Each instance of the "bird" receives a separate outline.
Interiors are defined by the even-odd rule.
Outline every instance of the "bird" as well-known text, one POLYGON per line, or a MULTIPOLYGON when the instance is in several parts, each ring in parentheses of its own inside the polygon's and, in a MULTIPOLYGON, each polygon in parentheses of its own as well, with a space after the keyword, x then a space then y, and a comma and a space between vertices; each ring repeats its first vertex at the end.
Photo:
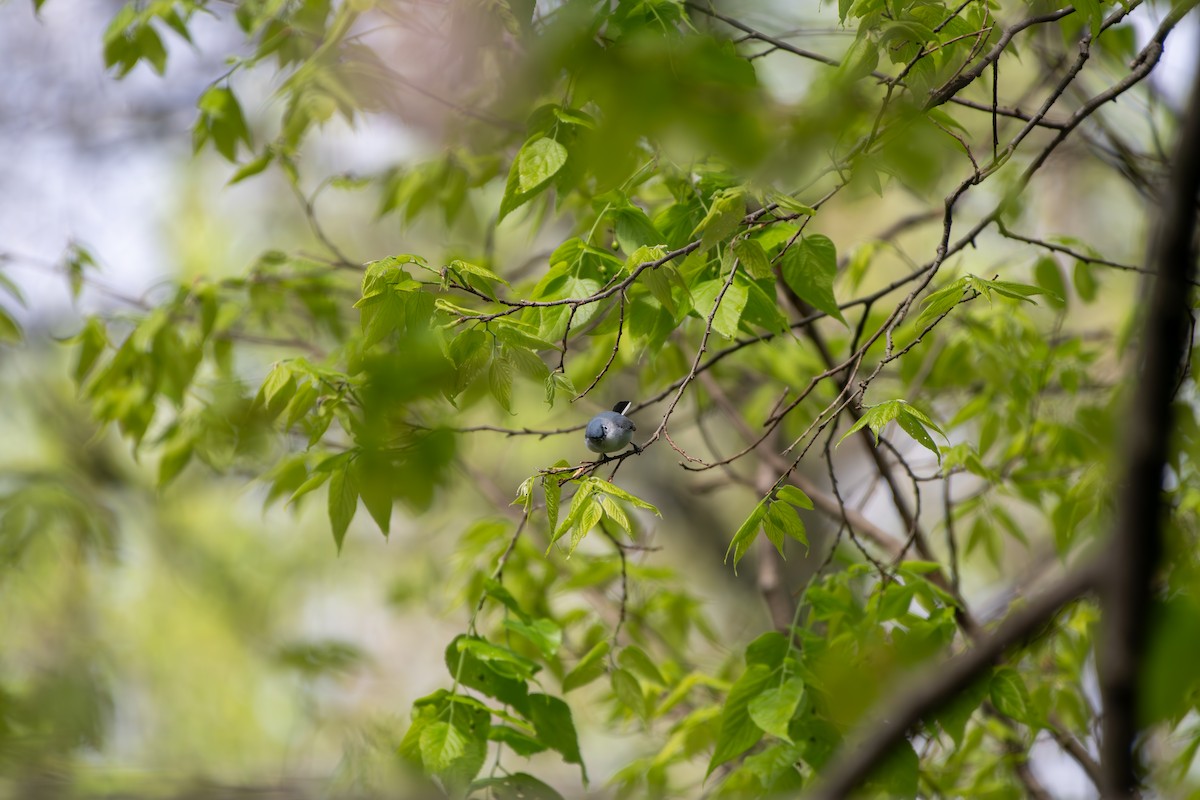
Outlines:
MULTIPOLYGON (((585 443, 588 449, 601 455, 603 460, 607 460, 608 454, 616 452, 631 444, 631 439, 636 427, 632 420, 625 416, 625 412, 631 407, 632 403, 627 400, 616 403, 611 411, 600 412, 588 422, 585 432, 585 443)), ((632 444, 634 451, 640 453, 638 445, 632 444)))

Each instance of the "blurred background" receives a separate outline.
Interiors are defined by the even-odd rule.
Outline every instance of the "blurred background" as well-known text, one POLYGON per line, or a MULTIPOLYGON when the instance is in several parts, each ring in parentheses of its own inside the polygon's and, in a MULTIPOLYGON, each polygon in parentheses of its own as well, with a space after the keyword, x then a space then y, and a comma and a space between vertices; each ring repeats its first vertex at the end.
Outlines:
MULTIPOLYGON (((367 794, 406 784, 393 757, 411 701, 446 683, 441 649, 463 627, 471 602, 463 576, 480 565, 455 561, 466 520, 500 517, 520 480, 553 461, 586 457, 577 436, 515 439, 484 433, 460 442, 463 484, 488 483, 490 492, 451 488, 419 519, 397 513, 387 540, 360 514, 337 555, 321 502, 268 506, 267 487, 193 463, 166 489, 157 488, 158 458, 139 458, 113 431, 101 429, 76 397, 70 353, 58 342, 78 332, 83 314, 133 315, 197 276, 236 277, 279 242, 315 242, 302 210, 277 174, 227 186, 232 169, 208 149, 193 157, 190 141, 198 97, 226 68, 222 59, 243 41, 230 19, 199 14, 191 26, 194 46, 172 37, 166 80, 141 65, 119 82, 104 70, 101 35, 121 2, 49 0, 37 14, 29 2, 10 0, 0 8, 0 266, 11 285, 3 302, 24 330, 24 343, 0 345, 0 694, 0 792, 17 798, 58 793, 211 796, 248 787, 310 796, 367 794), (97 269, 73 297, 68 264, 93 259, 97 269)), ((719 485, 667 479, 676 459, 659 452, 623 467, 623 479, 664 511, 647 535, 663 548, 647 558, 680 571, 716 626, 709 645, 714 664, 725 656, 721 641, 738 643, 769 625, 749 572, 736 577, 719 559, 745 508, 719 485)), ((395 34, 393 66, 416 86, 404 99, 404 119, 384 106, 351 128, 335 116, 307 146, 305 167, 311 174, 365 174, 437 154, 459 116, 420 91, 470 100, 470 90, 435 57, 446 43, 412 28, 395 34)), ((1076 169, 1068 154, 1039 193, 1027 215, 1047 233, 1081 235, 1114 260, 1140 263, 1145 220, 1140 199, 1127 185, 1076 169)), ((376 220, 377 199, 333 188, 318 203, 323 225, 356 263, 403 251, 447 257, 475 246, 492 213, 483 202, 458 226, 410 225, 393 217, 376 220)), ((900 204, 880 211, 875 198, 850 197, 822 212, 824 231, 848 252, 904 213, 900 204)), ((837 54, 850 44, 831 11, 814 4, 802 14, 784 3, 774 15, 759 4, 745 19, 814 31, 804 45, 837 54)), ((1048 533, 1029 547, 969 560, 985 608, 1017 571, 1041 559, 1048 533)), ((551 225, 538 234, 501 226, 492 245, 501 264, 537 263, 567 234, 551 225)), ((1163 102, 1179 104, 1196 50, 1195 26, 1183 27, 1158 74, 1163 102)), ((759 77, 780 103, 804 97, 811 68, 796 59, 761 59, 759 77)), ((638 753, 637 737, 608 737, 582 720, 587 752, 606 752, 609 763, 588 764, 599 779, 638 753)), ((268 116, 274 89, 267 69, 240 74, 237 87, 253 127, 268 116)), ((518 423, 542 428, 572 423, 619 398, 598 398, 588 407, 547 412, 531 392, 518 423)), ((865 496, 865 512, 891 531, 902 527, 883 497, 872 499, 858 455, 846 454, 847 486, 865 496)), ((1066 797, 1086 794, 1078 769, 1048 748, 1036 765, 1066 797)), ((241 363, 248 384, 261 382, 276 354, 267 345, 256 363, 241 363)), ((994 242, 975 272, 1012 255, 1011 245, 994 242)), ((1134 18, 1141 37, 1154 28, 1154 12, 1146 7, 1134 18)), ((927 252, 937 230, 912 233, 912 250, 927 252)), ((815 516, 808 520, 815 548, 829 532, 815 516)), ((547 756, 544 770, 566 768, 547 756)))

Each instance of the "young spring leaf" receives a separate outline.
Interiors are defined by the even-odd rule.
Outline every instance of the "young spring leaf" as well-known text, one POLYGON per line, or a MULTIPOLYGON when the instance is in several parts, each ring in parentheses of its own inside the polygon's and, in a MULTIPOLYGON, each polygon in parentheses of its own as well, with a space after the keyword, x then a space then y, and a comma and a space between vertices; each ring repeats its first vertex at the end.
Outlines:
POLYGON ((931 294, 923 301, 925 306, 916 321, 917 327, 923 329, 929 324, 954 308, 962 299, 969 280, 965 277, 954 281, 950 284, 931 294))
POLYGON ((779 686, 772 687, 751 700, 748 705, 748 713, 752 721, 761 729, 779 738, 790 741, 788 726, 800 701, 804 686, 803 682, 800 678, 793 676, 785 681, 779 686))
POLYGON ((814 506, 812 501, 807 494, 798 488, 789 484, 782 487, 776 491, 776 498, 787 502, 794 506, 808 510, 813 510, 814 506))
POLYGON ((443 721, 436 721, 423 728, 420 737, 420 749, 422 761, 427 769, 432 772, 440 772, 444 770, 466 750, 467 737, 455 726, 443 721))
POLYGON ((499 219, 503 220, 508 213, 527 202, 547 188, 552 180, 564 166, 568 155, 565 147, 555 140, 548 137, 540 137, 527 141, 512 164, 501 203, 499 219))
POLYGON ((705 282, 692 291, 698 313, 706 320, 712 314, 712 329, 726 338, 731 339, 736 337, 740 320, 748 299, 748 291, 745 285, 735 282, 725 288, 726 280, 718 279, 705 282), (716 310, 713 315, 714 306, 716 310))
POLYGON ((621 704, 632 711, 640 718, 645 718, 649 712, 646 698, 639 681, 632 673, 624 669, 617 669, 612 672, 611 679, 611 685, 614 693, 621 704))
POLYGON ((756 280, 771 278, 773 274, 770 262, 761 244, 754 239, 740 238, 733 245, 734 251, 749 275, 756 280))
POLYGON ((758 503, 750 515, 739 528, 732 539, 725 555, 725 562, 728 563, 729 555, 733 553, 735 570, 739 562, 757 535, 760 524, 768 509, 767 501, 764 499, 758 503))
POLYGON ((340 554, 347 529, 357 510, 358 490, 357 483, 349 464, 344 464, 331 473, 328 497, 328 513, 337 549, 340 554))
POLYGON ((572 528, 570 545, 568 549, 567 558, 571 557, 578 546, 589 532, 600 522, 603 515, 603 510, 596 497, 593 495, 589 497, 589 502, 585 503, 572 528))
POLYGON ((554 139, 543 137, 526 144, 519 153, 517 160, 519 189, 523 193, 532 192, 554 177, 567 161, 567 149, 554 139))
MULTIPOLYGON (((770 504, 766 521, 777 530, 804 545, 807 551, 808 543, 805 525, 793 507, 786 503, 776 502, 770 504)), ((782 546, 778 546, 782 555, 782 546)))
POLYGON ((592 476, 585 483, 591 490, 612 496, 630 503, 634 506, 648 510, 661 517, 661 513, 656 506, 635 496, 614 484, 596 477, 592 476))
POLYGON ((705 775, 711 775, 715 768, 746 751, 760 740, 764 732, 752 719, 749 712, 749 705, 752 700, 768 690, 775 679, 773 670, 760 664, 752 664, 734 685, 727 696, 721 716, 715 747, 705 775))
POLYGON ((519 619, 507 618, 504 622, 505 628, 519 634, 534 644, 545 658, 549 659, 555 656, 562 643, 562 628, 552 620, 544 618, 531 619, 527 622, 519 619))
POLYGON ((740 189, 726 189, 716 195, 706 216, 692 232, 692 236, 701 235, 700 251, 705 251, 727 238, 736 231, 745 215, 745 201, 743 193, 740 189))
POLYGON ((568 692, 592 682, 606 672, 604 660, 610 649, 610 643, 606 640, 598 643, 590 649, 572 670, 563 678, 563 693, 568 692))
POLYGON ((833 284, 837 271, 836 247, 828 237, 821 235, 806 236, 784 252, 781 258, 781 270, 785 281, 798 297, 815 308, 846 324, 846 321, 839 308, 833 292, 833 284))
POLYGON ((534 725, 538 738, 560 753, 566 763, 580 765, 583 783, 587 785, 587 772, 579 749, 578 738, 569 706, 561 699, 542 694, 529 695, 530 719, 534 725))

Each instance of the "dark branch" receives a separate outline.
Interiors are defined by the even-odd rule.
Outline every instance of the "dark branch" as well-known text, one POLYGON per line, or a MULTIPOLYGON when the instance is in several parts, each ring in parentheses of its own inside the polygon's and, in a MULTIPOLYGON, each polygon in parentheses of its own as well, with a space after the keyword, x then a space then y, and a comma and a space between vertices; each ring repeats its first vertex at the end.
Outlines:
POLYGON ((846 797, 860 782, 922 718, 951 701, 1001 658, 1007 650, 1036 634, 1067 605, 1094 587, 1097 568, 1090 564, 1071 571, 1042 594, 1012 613, 989 635, 980 638, 970 650, 927 669, 909 686, 893 693, 898 701, 861 729, 871 732, 860 739, 858 745, 849 742, 825 773, 824 778, 807 796, 811 800, 823 800, 846 797))
POLYGON ((1131 412, 1125 415, 1127 437, 1116 525, 1103 580, 1104 635, 1099 652, 1101 696, 1103 701, 1102 792, 1105 797, 1126 797, 1137 786, 1137 763, 1133 749, 1137 732, 1138 676, 1141 665, 1154 574, 1161 557, 1165 510, 1162 497, 1164 468, 1167 464, 1177 372, 1188 345, 1190 310, 1190 285, 1196 271, 1196 202, 1200 189, 1200 68, 1176 148, 1171 181, 1164 196, 1162 221, 1147 261, 1157 274, 1150 296, 1131 412))

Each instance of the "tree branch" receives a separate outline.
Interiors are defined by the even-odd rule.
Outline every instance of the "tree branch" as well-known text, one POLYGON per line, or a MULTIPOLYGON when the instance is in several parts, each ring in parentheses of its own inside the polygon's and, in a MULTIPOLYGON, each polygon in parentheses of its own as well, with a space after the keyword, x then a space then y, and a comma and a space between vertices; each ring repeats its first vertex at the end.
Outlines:
POLYGON ((824 774, 823 779, 805 796, 811 800, 830 800, 847 796, 860 782, 923 717, 952 700, 1002 657, 1007 650, 1034 635, 1056 616, 1062 608, 1093 588, 1098 569, 1090 563, 1070 572, 1045 592, 1011 613, 991 634, 979 638, 974 647, 948 660, 928 668, 908 687, 895 692, 896 703, 860 729, 870 733, 861 738, 858 744, 848 743, 824 774))
POLYGON ((1147 262, 1158 274, 1150 291, 1134 397, 1126 421, 1125 469, 1119 499, 1116 529, 1109 549, 1102 587, 1104 626, 1098 660, 1103 708, 1103 735, 1101 744, 1102 792, 1105 797, 1125 797, 1136 788, 1138 767, 1133 748, 1137 732, 1138 676, 1141 666, 1154 575, 1161 557, 1164 520, 1162 485, 1173 419, 1171 409, 1179 366, 1188 344, 1190 284, 1196 269, 1196 202, 1200 189, 1200 68, 1176 147, 1171 181, 1165 194, 1161 226, 1153 242, 1147 262))

